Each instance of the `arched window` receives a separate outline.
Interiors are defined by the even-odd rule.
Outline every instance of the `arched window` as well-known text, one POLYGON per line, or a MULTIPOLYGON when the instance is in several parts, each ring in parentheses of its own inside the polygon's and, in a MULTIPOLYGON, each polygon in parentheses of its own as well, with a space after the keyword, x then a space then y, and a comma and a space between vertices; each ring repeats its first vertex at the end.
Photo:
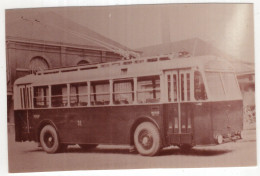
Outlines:
POLYGON ((77 63, 78 66, 85 65, 89 64, 89 62, 85 60, 82 60, 77 63))
POLYGON ((33 72, 44 70, 48 69, 49 68, 49 64, 48 63, 44 58, 38 56, 33 58, 32 58, 29 64, 29 69, 33 72))

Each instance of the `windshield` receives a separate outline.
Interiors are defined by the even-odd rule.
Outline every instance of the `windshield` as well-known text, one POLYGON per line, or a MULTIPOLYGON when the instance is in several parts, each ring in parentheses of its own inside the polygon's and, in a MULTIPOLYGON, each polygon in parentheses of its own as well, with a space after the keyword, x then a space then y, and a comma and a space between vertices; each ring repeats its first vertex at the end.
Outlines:
POLYGON ((230 73, 226 72, 228 73, 220 73, 222 74, 223 82, 224 85, 227 98, 232 99, 232 98, 237 99, 241 98, 241 93, 237 83, 236 77, 234 73, 228 72, 230 73))
POLYGON ((236 80, 234 73, 228 72, 221 72, 223 73, 217 72, 206 72, 206 78, 210 95, 211 95, 212 99, 218 100, 229 99, 237 99, 241 98, 241 94, 238 86, 236 80))

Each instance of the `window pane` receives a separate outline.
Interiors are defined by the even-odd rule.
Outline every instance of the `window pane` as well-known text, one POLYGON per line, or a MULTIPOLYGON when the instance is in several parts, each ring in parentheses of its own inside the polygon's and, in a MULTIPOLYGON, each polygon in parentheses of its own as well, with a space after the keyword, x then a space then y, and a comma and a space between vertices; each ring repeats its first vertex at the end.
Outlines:
POLYGON ((220 73, 214 72, 208 72, 207 71, 206 76, 207 81, 210 94, 212 98, 217 100, 221 99, 225 99, 225 95, 221 80, 220 73))
POLYGON ((181 74, 180 80, 181 78, 181 84, 180 82, 181 86, 180 89, 181 91, 181 95, 180 93, 181 97, 181 100, 184 101, 184 74, 181 74))
POLYGON ((109 84, 108 80, 107 82, 101 82, 95 83, 91 83, 91 104, 94 105, 108 105, 110 102, 109 84))
POLYGON ((201 73, 197 71, 195 71, 194 74, 194 95, 196 100, 206 100, 207 98, 207 96, 204 83, 201 73))
POLYGON ((187 99, 189 102, 190 98, 190 73, 188 73, 186 74, 187 84, 187 99))
POLYGON ((65 84, 61 85, 53 85, 51 88, 51 102, 53 107, 62 107, 67 106, 68 101, 67 96, 67 85, 65 84))
POLYGON ((171 101, 172 100, 171 93, 171 75, 167 75, 167 79, 168 91, 168 101, 171 101))
POLYGON ((140 78, 138 79, 137 90, 137 102, 140 103, 155 103, 160 101, 160 80, 159 76, 155 76, 153 77, 148 77, 140 78))
POLYGON ((128 81, 114 82, 113 89, 114 89, 113 96, 113 103, 116 104, 132 104, 133 102, 134 97, 133 88, 133 81, 131 80, 128 81))
POLYGON ((74 83, 70 85, 70 105, 73 106, 87 106, 88 102, 88 97, 87 93, 88 89, 87 87, 87 83, 74 83))
POLYGON ((222 75, 224 85, 227 97, 228 98, 232 99, 233 98, 241 98, 241 95, 240 90, 237 84, 235 75, 233 74, 235 73, 221 73, 222 75))
POLYGON ((173 91, 174 95, 173 93, 174 98, 173 101, 176 102, 177 100, 177 76, 175 73, 173 76, 173 87, 174 93, 173 91))
POLYGON ((88 102, 88 95, 71 95, 70 98, 70 105, 73 106, 87 106, 88 102))
POLYGON ((49 91, 48 86, 42 86, 40 87, 34 87, 34 106, 35 108, 39 108, 48 107, 49 105, 48 99, 49 93, 49 91))

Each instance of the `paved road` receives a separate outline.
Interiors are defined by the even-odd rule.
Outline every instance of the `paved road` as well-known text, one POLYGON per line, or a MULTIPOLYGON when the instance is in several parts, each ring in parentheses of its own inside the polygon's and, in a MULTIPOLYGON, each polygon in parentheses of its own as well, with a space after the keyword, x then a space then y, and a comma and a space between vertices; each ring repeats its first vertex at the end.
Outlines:
POLYGON ((163 150, 159 156, 151 157, 145 157, 141 156, 135 152, 129 152, 129 148, 126 146, 109 146, 101 145, 96 149, 89 151, 83 151, 77 146, 70 146, 66 153, 50 154, 45 153, 42 149, 37 147, 36 143, 32 142, 16 143, 13 135, 9 135, 9 172, 29 172, 52 171, 77 170, 109 169, 122 169, 145 168, 175 168, 214 167, 237 166, 252 166, 256 165, 256 134, 255 130, 246 130, 245 138, 236 142, 231 142, 216 146, 198 146, 188 152, 184 152, 175 147, 170 147, 163 150))

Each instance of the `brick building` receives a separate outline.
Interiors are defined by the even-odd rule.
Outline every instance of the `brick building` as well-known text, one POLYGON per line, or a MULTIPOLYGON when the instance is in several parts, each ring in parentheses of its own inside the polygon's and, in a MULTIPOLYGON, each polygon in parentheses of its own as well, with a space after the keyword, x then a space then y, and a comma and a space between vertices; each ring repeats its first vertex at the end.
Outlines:
POLYGON ((20 10, 6 10, 6 52, 7 74, 7 88, 8 122, 13 123, 13 102, 12 98, 13 92, 13 84, 16 79, 30 73, 40 70, 80 65, 85 64, 90 64, 120 60, 124 57, 114 50, 123 51, 130 51, 130 49, 93 31, 86 27, 64 18, 53 12, 49 12, 43 9, 22 9, 20 10))

